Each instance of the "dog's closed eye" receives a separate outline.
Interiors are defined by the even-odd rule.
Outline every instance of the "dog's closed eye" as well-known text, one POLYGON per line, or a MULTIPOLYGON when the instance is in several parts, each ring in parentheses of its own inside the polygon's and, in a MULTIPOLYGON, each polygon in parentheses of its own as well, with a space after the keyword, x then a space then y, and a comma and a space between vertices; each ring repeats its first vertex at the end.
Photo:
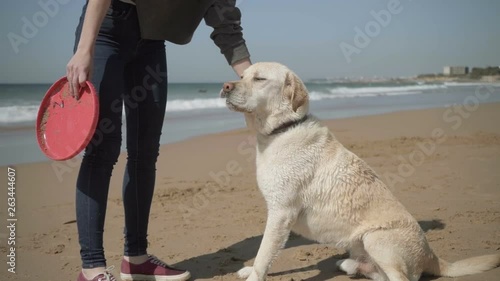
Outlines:
POLYGON ((263 81, 268 79, 261 77, 260 77, 254 77, 254 80, 257 81, 263 81))

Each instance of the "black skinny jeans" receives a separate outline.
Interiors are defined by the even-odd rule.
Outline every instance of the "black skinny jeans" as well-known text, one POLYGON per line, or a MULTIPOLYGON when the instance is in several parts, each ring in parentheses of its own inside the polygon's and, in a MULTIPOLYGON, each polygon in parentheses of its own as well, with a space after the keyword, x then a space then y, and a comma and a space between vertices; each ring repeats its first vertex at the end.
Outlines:
MULTIPOLYGON (((82 263, 83 268, 106 266, 103 245, 103 234, 109 187, 112 171, 120 152, 122 133, 122 108, 125 107, 127 135, 126 141, 128 158, 123 183, 123 203, 125 214, 125 236, 124 255, 135 256, 146 254, 148 221, 155 183, 156 163, 159 151, 159 143, 165 112, 167 96, 167 76, 165 46, 164 41, 141 39, 135 6, 114 0, 101 26, 95 47, 93 72, 91 80, 99 94, 100 111, 97 129, 91 142, 85 150, 77 181, 76 202, 76 212, 82 263)), ((75 51, 79 40, 85 14, 85 4, 76 33, 75 51)))

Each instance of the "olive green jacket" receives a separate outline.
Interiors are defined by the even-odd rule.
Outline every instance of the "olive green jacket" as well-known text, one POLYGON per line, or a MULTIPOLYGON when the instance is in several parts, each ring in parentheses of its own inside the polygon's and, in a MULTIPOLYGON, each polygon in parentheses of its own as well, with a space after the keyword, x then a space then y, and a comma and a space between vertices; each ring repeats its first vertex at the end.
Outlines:
POLYGON ((190 42, 195 31, 203 18, 206 24, 214 28, 210 36, 214 42, 220 49, 230 64, 249 57, 250 56, 243 37, 241 24, 241 12, 236 6, 236 0, 135 0, 141 33, 142 38, 146 39, 165 40, 177 44, 186 44, 190 42))

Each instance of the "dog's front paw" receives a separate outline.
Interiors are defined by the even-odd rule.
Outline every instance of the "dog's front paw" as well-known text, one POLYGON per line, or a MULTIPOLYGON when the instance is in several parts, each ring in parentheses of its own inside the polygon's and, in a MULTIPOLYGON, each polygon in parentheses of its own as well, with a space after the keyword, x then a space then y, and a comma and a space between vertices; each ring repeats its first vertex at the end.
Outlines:
POLYGON ((241 269, 237 272, 239 278, 244 279, 249 277, 253 271, 253 267, 251 266, 247 266, 241 269))

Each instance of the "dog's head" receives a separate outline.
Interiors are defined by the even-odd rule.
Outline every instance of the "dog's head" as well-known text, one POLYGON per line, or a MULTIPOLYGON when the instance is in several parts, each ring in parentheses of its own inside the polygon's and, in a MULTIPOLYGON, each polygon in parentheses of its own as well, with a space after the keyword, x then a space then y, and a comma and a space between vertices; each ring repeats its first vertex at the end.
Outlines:
POLYGON ((308 113, 308 96, 306 88, 298 76, 285 66, 278 63, 266 63, 255 63, 245 70, 240 80, 224 83, 221 93, 222 97, 226 98, 226 103, 229 109, 236 111, 245 113, 247 122, 253 123, 248 125, 254 128, 261 133, 267 134, 279 126, 287 122, 300 119, 308 113))

